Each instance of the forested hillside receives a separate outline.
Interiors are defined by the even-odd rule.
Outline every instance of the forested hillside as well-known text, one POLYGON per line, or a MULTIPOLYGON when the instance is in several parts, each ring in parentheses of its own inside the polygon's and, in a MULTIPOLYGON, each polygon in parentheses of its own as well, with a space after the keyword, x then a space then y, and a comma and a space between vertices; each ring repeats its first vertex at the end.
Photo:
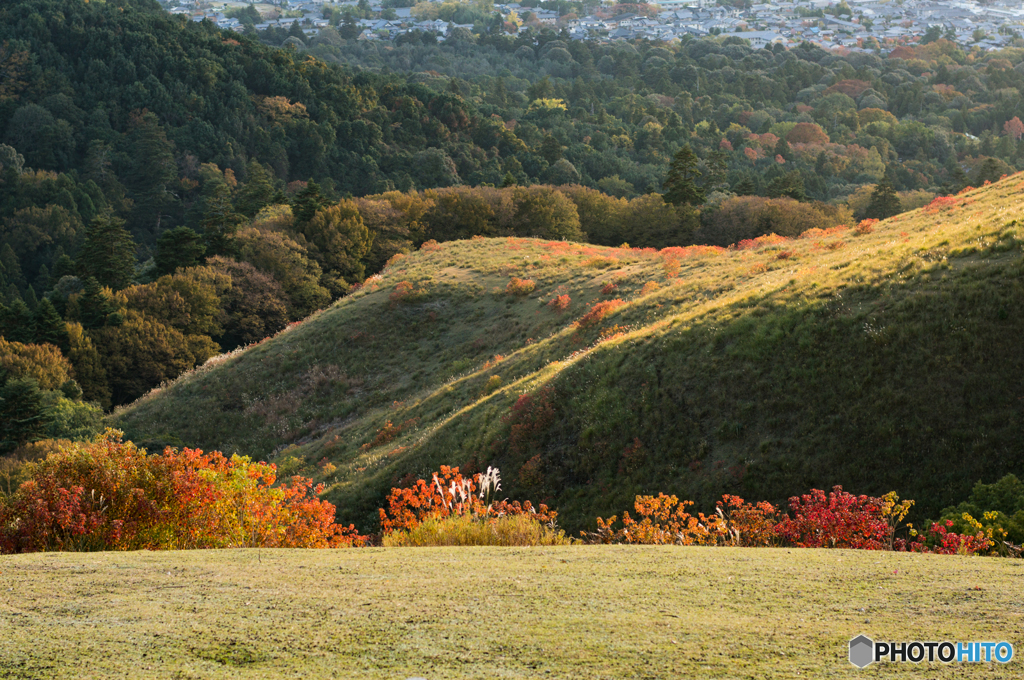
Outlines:
POLYGON ((7 451, 47 436, 84 437, 98 429, 102 410, 131 401, 218 354, 265 339, 354 290, 393 258, 436 242, 475 237, 528 237, 646 248, 729 244, 771 233, 789 237, 926 205, 936 195, 1003 176, 1021 165, 1020 52, 964 53, 946 41, 899 49, 885 58, 870 54, 831 55, 809 45, 790 50, 753 50, 730 36, 672 44, 571 42, 546 28, 516 37, 456 31, 444 45, 413 35, 393 47, 341 39, 331 28, 307 42, 282 34, 243 35, 167 14, 151 0, 11 0, 0 6, 0 450, 7 451))
MULTIPOLYGON (((397 44, 345 41, 329 28, 305 43, 280 31, 262 34, 267 41, 304 45, 308 53, 329 62, 356 65, 379 72, 415 72, 417 78, 456 91, 484 116, 499 117, 529 149, 544 149, 544 158, 528 160, 517 154, 530 178, 542 178, 556 158, 566 158, 585 182, 614 193, 657 191, 668 160, 683 142, 695 147, 709 189, 761 195, 801 193, 818 200, 840 199, 881 178, 887 164, 892 164, 898 191, 961 189, 967 173, 975 185, 1004 174, 1008 165, 1020 168, 1020 87, 1023 83, 1020 50, 966 53, 948 40, 900 48, 885 56, 868 53, 830 54, 816 47, 752 49, 741 38, 695 39, 678 44, 572 41, 548 28, 511 37, 499 33, 477 36, 458 31, 444 44, 404 37, 397 44), (983 170, 977 167, 990 157, 1000 161, 983 170)), ((457 160, 458 171, 468 178, 473 171, 457 160)))

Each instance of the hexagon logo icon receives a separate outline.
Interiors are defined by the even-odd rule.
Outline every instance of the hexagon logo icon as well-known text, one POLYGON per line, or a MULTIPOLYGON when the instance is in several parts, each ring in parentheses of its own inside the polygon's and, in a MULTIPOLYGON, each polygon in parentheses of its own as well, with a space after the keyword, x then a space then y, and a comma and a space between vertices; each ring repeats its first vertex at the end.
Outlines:
POLYGON ((873 658, 874 644, 872 640, 864 635, 859 635, 849 641, 849 659, 850 663, 859 668, 865 668, 873 662, 873 658))

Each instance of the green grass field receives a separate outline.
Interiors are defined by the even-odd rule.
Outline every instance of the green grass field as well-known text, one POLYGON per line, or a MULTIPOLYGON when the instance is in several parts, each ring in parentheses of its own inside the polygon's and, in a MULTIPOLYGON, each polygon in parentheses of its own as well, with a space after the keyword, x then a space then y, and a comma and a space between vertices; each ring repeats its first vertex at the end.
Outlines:
POLYGON ((1024 677, 1024 561, 857 551, 609 546, 574 546, 558 548, 357 549, 330 551, 267 550, 118 553, 46 553, 0 558, 0 678, 411 678, 667 678, 1024 677), (1010 640, 1018 654, 1011 664, 882 664, 859 671, 846 661, 848 639, 862 633, 877 640, 1010 640))

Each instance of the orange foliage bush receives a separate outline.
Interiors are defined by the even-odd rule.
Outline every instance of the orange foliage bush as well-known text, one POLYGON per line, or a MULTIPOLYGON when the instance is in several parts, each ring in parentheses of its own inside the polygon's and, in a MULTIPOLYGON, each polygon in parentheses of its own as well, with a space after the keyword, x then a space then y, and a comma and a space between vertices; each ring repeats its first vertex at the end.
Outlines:
POLYGON ((430 483, 420 478, 408 488, 392 488, 387 498, 387 507, 378 510, 383 533, 413 529, 426 519, 443 518, 455 515, 474 516, 484 519, 495 519, 509 515, 532 515, 538 522, 553 523, 558 514, 542 504, 537 509, 528 501, 523 502, 503 500, 489 504, 485 502, 491 493, 500 490, 500 477, 497 469, 489 468, 486 473, 465 477, 460 473, 458 467, 441 466, 440 471, 433 474, 430 483))
POLYGON ((855 229, 855 233, 859 235, 865 235, 871 233, 873 230, 873 226, 880 221, 877 219, 870 218, 861 221, 855 229))
POLYGON ((846 225, 838 225, 836 226, 824 229, 816 228, 808 229, 800 234, 800 238, 810 239, 811 238, 820 238, 827 237, 842 233, 847 230, 846 225))
POLYGON ((535 288, 535 282, 530 279, 520 279, 516 277, 512 277, 506 287, 505 292, 511 295, 521 296, 531 293, 535 288))
POLYGON ((335 506, 317 498, 323 486, 313 487, 312 481, 298 476, 276 488, 276 467, 266 463, 253 463, 249 458, 191 449, 167 449, 160 455, 150 455, 130 442, 123 442, 119 431, 109 430, 93 443, 68 443, 34 466, 30 479, 0 505, 0 552, 8 553, 50 550, 118 550, 253 547, 337 547, 361 544, 364 540, 353 528, 335 524, 335 506))
POLYGON ((776 520, 777 508, 765 500, 754 504, 746 504, 741 497, 725 494, 722 501, 716 503, 718 515, 722 518, 728 531, 728 541, 734 545, 750 547, 757 546, 769 546, 777 544, 779 539, 776 529, 776 520))
POLYGON ((550 307, 555 311, 559 313, 565 312, 569 307, 571 303, 570 295, 564 294, 554 298, 547 303, 547 306, 550 307))
POLYGON ((745 239, 740 241, 735 245, 735 249, 740 250, 750 249, 764 246, 781 244, 787 242, 789 238, 772 233, 751 239, 745 239))
POLYGON ((613 526, 617 519, 614 515, 606 521, 597 517, 597 532, 590 534, 581 531, 582 536, 598 543, 708 545, 718 543, 727 536, 728 532, 721 517, 717 515, 705 516, 702 512, 695 516, 688 514, 687 509, 693 501, 680 501, 677 497, 659 493, 657 497, 637 495, 634 505, 637 515, 643 518, 639 521, 634 520, 627 511, 623 513, 622 527, 617 530, 613 526))
POLYGON ((655 292, 661 288, 661 287, 658 283, 653 281, 648 281, 650 282, 645 283, 640 292, 641 297, 649 294, 655 292))
POLYGON ((612 300, 597 302, 591 308, 585 315, 575 322, 575 327, 580 331, 585 330, 596 325, 614 310, 626 304, 623 300, 617 298, 612 300))

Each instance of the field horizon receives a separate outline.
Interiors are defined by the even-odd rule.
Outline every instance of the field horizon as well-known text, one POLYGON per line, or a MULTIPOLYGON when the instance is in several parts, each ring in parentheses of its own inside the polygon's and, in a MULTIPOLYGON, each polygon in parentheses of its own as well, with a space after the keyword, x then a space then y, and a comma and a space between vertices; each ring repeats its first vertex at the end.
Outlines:
MULTIPOLYGON (((1020 649, 1024 607, 1018 587, 1023 561, 867 551, 659 546, 575 546, 556 548, 378 548, 330 550, 252 550, 79 553, 40 553, 0 558, 0 635, 0 678, 96 677, 250 678, 254 677, 436 678, 638 678, 675 677, 753 678, 842 677, 922 677, 955 670, 939 663, 875 664, 859 672, 846 659, 848 640, 861 633, 878 640, 1007 640, 1020 649)), ((956 664, 957 677, 991 677, 996 664, 956 664)))

